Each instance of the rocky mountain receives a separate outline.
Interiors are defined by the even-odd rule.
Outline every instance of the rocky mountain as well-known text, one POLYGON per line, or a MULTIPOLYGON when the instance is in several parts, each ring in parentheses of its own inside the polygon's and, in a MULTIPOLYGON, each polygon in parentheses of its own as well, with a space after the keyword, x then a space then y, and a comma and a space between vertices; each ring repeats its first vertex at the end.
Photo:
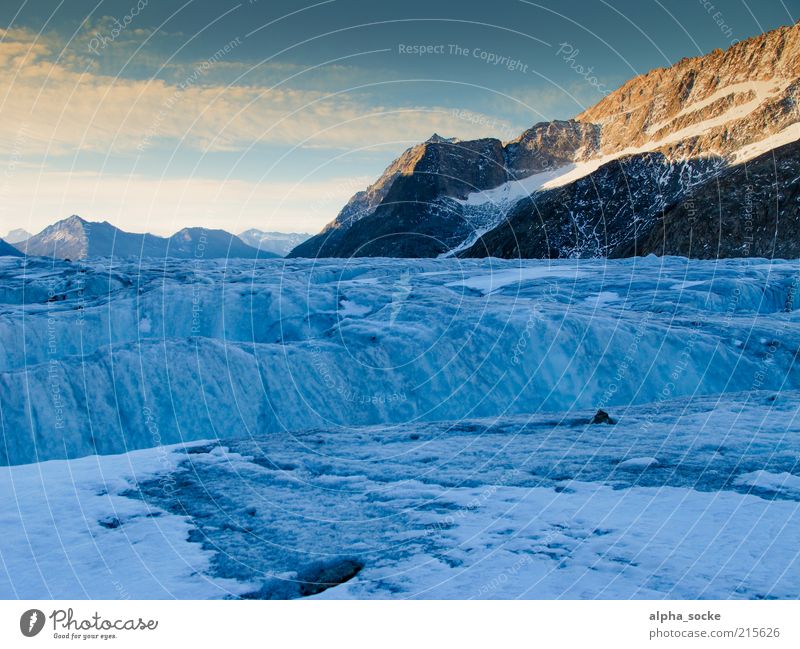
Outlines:
POLYGON ((27 231, 23 229, 12 229, 4 238, 5 241, 13 245, 24 241, 33 235, 27 231))
POLYGON ((638 243, 637 248, 620 249, 616 256, 645 255, 650 253, 708 259, 730 257, 800 258, 800 140, 761 155, 749 162, 725 169, 714 181, 701 184, 687 192, 667 209, 658 223, 638 243), (719 210, 719 195, 730 205, 739 206, 736 210, 719 210))
POLYGON ((20 244, 18 248, 30 255, 69 259, 80 259, 92 257, 106 257, 129 258, 135 257, 154 258, 172 257, 177 258, 263 258, 276 256, 267 252, 262 253, 244 243, 236 236, 222 230, 210 230, 202 228, 186 228, 168 238, 150 234, 126 232, 106 222, 90 222, 74 215, 48 227, 20 244))
POLYGON ((601 130, 600 152, 608 155, 631 149, 665 147, 675 156, 701 155, 708 152, 732 155, 747 145, 783 131, 786 127, 797 123, 798 84, 800 80, 800 23, 790 27, 783 27, 736 44, 727 50, 716 50, 704 56, 683 59, 668 68, 656 69, 631 80, 576 118, 580 121, 598 124, 601 130))
POLYGON ((457 211, 439 200, 443 197, 465 198, 472 192, 495 187, 507 180, 505 149, 499 140, 490 138, 471 141, 450 140, 434 135, 427 141, 409 149, 383 173, 376 183, 351 198, 334 221, 319 234, 294 249, 289 256, 296 257, 405 256, 434 256, 451 249, 468 233, 457 211))
POLYGON ((567 186, 536 194, 514 206, 503 223, 483 236, 470 248, 460 253, 461 257, 548 258, 626 257, 653 254, 709 259, 728 257, 800 258, 800 142, 792 142, 739 165, 726 165, 720 157, 699 158, 671 164, 661 153, 632 156, 609 163, 597 171, 567 186))
POLYGON ((666 208, 715 175, 724 164, 723 159, 717 156, 687 160, 672 160, 662 153, 654 152, 633 156, 627 156, 607 163, 594 172, 573 182, 547 191, 537 192, 517 202, 505 213, 503 222, 483 235, 470 247, 458 254, 462 257, 584 258, 629 256, 636 253, 638 240, 651 232, 652 227, 666 208))
POLYGON ((89 222, 78 216, 74 215, 45 228, 39 233, 19 244, 20 249, 29 255, 71 259, 106 256, 128 257, 139 256, 149 257, 154 256, 163 256, 165 248, 162 238, 149 235, 125 232, 106 222, 89 222))
POLYGON ((167 239, 166 256, 181 258, 265 258, 278 256, 268 252, 261 252, 257 249, 246 244, 238 237, 224 230, 194 227, 192 228, 184 228, 167 239))
POLYGON ((237 236, 245 243, 254 248, 281 256, 286 256, 291 250, 313 236, 307 233, 297 233, 267 232, 254 228, 242 232, 237 236))
POLYGON ((22 256, 23 253, 13 246, 4 240, 0 238, 0 257, 7 256, 22 256))
POLYGON ((800 24, 777 29, 704 56, 682 59, 671 67, 656 69, 631 80, 574 119, 536 124, 509 143, 491 139, 464 141, 435 137, 406 151, 373 185, 353 197, 329 226, 291 252, 289 256, 430 256, 571 257, 622 256, 682 250, 682 254, 728 256, 771 253, 800 256, 800 246, 787 238, 798 209, 791 192, 797 148, 790 145, 800 137, 800 24), (745 249, 738 234, 746 217, 754 240, 745 249), (738 182, 727 194, 719 191, 720 183, 738 182), (744 196, 742 186, 754 188, 744 196))

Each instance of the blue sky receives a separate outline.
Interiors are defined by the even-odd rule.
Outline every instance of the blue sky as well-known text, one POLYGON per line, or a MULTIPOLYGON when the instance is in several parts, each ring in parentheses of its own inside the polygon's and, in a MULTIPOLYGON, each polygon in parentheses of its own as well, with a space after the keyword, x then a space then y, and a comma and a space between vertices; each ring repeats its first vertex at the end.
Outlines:
POLYGON ((18 226, 33 231, 73 213, 136 231, 172 232, 186 225, 314 232, 331 219, 351 194, 367 185, 402 150, 434 133, 465 138, 492 135, 509 140, 537 121, 572 117, 636 74, 733 43, 800 18, 800 0, 616 0, 566 3, 513 0, 446 2, 434 0, 397 2, 229 0, 119 0, 9 1, 0 5, 0 105, 0 234, 18 226))

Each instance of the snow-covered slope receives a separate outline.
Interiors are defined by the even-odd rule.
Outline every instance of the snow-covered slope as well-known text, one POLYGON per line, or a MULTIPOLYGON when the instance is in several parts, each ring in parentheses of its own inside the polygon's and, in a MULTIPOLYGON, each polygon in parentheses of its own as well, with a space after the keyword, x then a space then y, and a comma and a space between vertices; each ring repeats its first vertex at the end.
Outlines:
POLYGON ((664 399, 653 405, 610 409, 615 425, 588 425, 593 411, 424 424, 258 434, 252 438, 0 469, 0 558, 0 597, 40 598, 215 597, 284 598, 648 598, 797 599, 800 595, 800 559, 796 543, 800 530, 800 425, 797 418, 800 392, 750 392, 706 398, 664 399))
POLYGON ((394 424, 649 403, 665 397, 756 389, 800 388, 800 372, 793 360, 800 338, 796 314, 800 299, 796 284, 800 263, 742 259, 714 263, 650 257, 616 261, 387 260, 315 261, 298 260, 181 262, 79 263, 9 258, 0 262, 0 404, 4 426, 0 464, 130 450, 193 439, 244 437, 312 427, 394 424))
POLYGON ((311 234, 303 233, 267 232, 253 228, 240 233, 238 237, 248 245, 256 249, 267 252, 273 253, 281 257, 285 256, 294 248, 311 237, 311 234))

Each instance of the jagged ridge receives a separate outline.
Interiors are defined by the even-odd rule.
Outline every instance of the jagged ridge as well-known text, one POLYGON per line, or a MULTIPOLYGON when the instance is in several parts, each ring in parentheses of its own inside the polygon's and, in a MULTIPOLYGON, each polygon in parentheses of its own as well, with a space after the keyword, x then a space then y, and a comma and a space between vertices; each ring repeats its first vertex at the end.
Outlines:
MULTIPOLYGON (((289 254, 296 257, 400 256, 417 257, 456 254, 471 256, 618 256, 658 250, 651 233, 666 213, 724 169, 749 161, 762 168, 759 155, 800 138, 800 121, 797 108, 800 90, 800 24, 781 28, 701 57, 683 59, 669 68, 656 69, 631 80, 573 120, 537 124, 506 145, 495 139, 469 141, 449 140, 437 136, 404 152, 370 188, 355 195, 331 224, 289 254), (692 168, 690 180, 675 172, 692 168)), ((734 193, 714 197, 709 189, 706 194, 719 211, 734 215, 739 209, 734 193)), ((791 242, 775 247, 760 241, 748 250, 795 250, 791 242)), ((679 241, 681 226, 677 224, 668 250, 689 249, 679 241)), ((722 255, 741 253, 741 246, 714 245, 722 255)), ((797 207, 790 203, 778 209, 792 211, 797 207)), ((761 237, 766 230, 759 226, 754 234, 761 237)), ((767 194, 758 191, 753 198, 760 200, 767 194)), ((756 208, 762 214, 768 205, 756 208)), ((670 218, 680 219, 678 210, 670 218)))
POLYGON ((106 222, 90 222, 74 215, 45 228, 38 234, 19 244, 20 249, 30 255, 69 259, 81 259, 93 257, 188 258, 264 258, 278 256, 273 253, 258 250, 246 244, 237 237, 223 230, 199 228, 185 228, 169 237, 161 237, 157 235, 126 232, 106 222))

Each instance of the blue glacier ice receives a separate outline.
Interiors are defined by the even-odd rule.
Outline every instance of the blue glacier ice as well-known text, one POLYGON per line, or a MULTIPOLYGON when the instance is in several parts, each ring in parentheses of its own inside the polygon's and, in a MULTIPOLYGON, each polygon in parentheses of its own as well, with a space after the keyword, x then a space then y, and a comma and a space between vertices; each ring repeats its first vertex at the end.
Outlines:
POLYGON ((0 261, 0 396, 4 442, 0 447, 0 463, 9 464, 110 453, 207 438, 238 438, 285 430, 446 420, 647 404, 684 396, 800 388, 800 373, 793 360, 800 344, 797 312, 800 263, 758 260, 694 261, 653 257, 614 261, 398 260, 145 261, 111 267, 103 260, 80 263, 8 259, 0 261))
POLYGON ((0 260, 0 494, 0 597, 41 598, 800 598, 800 375, 797 368, 800 262, 749 259, 712 262, 650 257, 615 261, 391 260, 152 261, 110 265, 105 259, 73 263, 29 258, 0 260))

